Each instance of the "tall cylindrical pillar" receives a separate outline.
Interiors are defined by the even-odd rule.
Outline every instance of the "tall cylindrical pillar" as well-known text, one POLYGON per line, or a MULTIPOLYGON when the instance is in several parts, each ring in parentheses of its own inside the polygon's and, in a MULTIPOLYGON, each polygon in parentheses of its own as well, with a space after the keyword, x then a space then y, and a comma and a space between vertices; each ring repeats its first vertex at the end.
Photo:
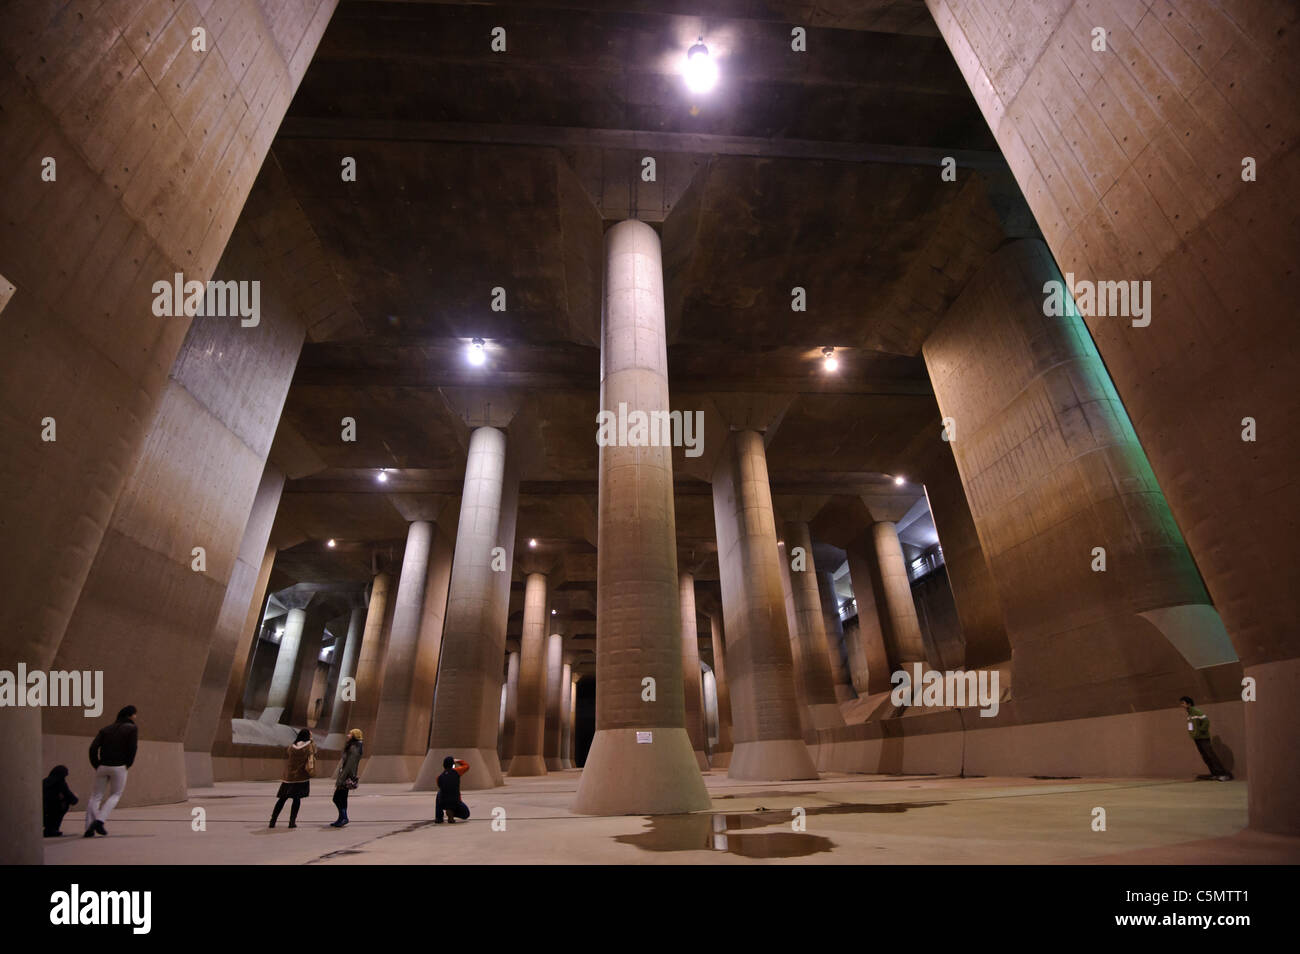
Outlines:
POLYGON ((508 763, 514 757, 518 707, 518 688, 520 653, 510 652, 507 659, 507 673, 504 687, 506 695, 506 705, 501 747, 503 770, 508 770, 508 763))
POLYGON ((796 627, 792 637, 792 646, 797 659, 796 673, 800 681, 801 696, 807 708, 813 729, 827 729, 845 725, 839 708, 832 677, 828 647, 811 537, 807 523, 800 521, 787 521, 783 528, 785 547, 782 556, 789 566, 790 608, 789 617, 796 627))
POLYGON ((844 632, 839 610, 839 600, 837 595, 832 571, 820 567, 817 574, 818 591, 827 640, 827 649, 837 701, 841 702, 850 701, 858 696, 854 690, 844 645, 844 632))
POLYGON ((716 768, 729 768, 733 748, 731 706, 725 658, 726 651, 722 615, 714 613, 710 615, 713 666, 718 716, 717 743, 711 755, 711 764, 716 768))
POLYGON ((570 723, 572 682, 571 659, 566 657, 562 667, 560 709, 560 768, 569 769, 573 768, 572 760, 570 723))
POLYGON ((365 606, 359 604, 352 609, 341 652, 338 679, 329 730, 330 735, 346 733, 350 727, 347 723, 355 696, 356 665, 359 652, 366 611, 365 606))
POLYGON ((298 665, 298 656, 303 637, 306 620, 306 611, 302 608, 293 608, 288 611, 280 638, 277 654, 266 702, 266 709, 280 709, 282 716, 289 703, 290 691, 298 665))
POLYGON ((882 521, 873 524, 872 529, 876 558, 873 570, 873 584, 878 584, 883 598, 885 612, 881 614, 886 648, 891 664, 898 668, 906 668, 910 672, 913 663, 926 664, 927 658, 896 525, 892 522, 882 521))
POLYGON ((662 266, 659 239, 652 227, 633 219, 616 224, 606 233, 601 332, 601 382, 599 450, 596 731, 573 807, 583 814, 678 813, 705 809, 711 805, 684 722, 673 485, 671 447, 633 440, 633 432, 612 422, 669 410, 662 266))
POLYGON ((795 691, 792 658, 772 504, 763 439, 755 430, 738 430, 731 434, 713 473, 713 494, 732 707, 734 746, 728 774, 737 779, 816 779, 817 769, 803 740, 795 691))
POLYGON ((498 538, 503 518, 503 495, 506 489, 506 434, 496 427, 482 426, 471 432, 445 616, 429 749, 415 784, 417 790, 433 790, 447 754, 467 760, 471 767, 461 781, 464 789, 483 789, 503 784, 497 751, 496 728, 505 633, 496 613, 502 584, 508 593, 511 554, 502 552, 498 538))
POLYGON ((557 771, 561 769, 562 683, 564 666, 563 661, 563 635, 555 631, 546 638, 545 673, 545 709, 543 753, 548 771, 557 771))
POLYGON ((518 702, 514 755, 509 772, 510 777, 547 775, 544 751, 546 712, 546 668, 547 580, 544 573, 529 573, 526 579, 524 613, 522 626, 518 702))
POLYGON ((712 671, 704 671, 702 677, 702 684, 704 704, 704 716, 706 744, 712 749, 716 744, 717 736, 717 702, 715 677, 712 671))
POLYGON ((377 712, 388 637, 387 627, 393 578, 387 572, 380 572, 372 581, 358 657, 356 676, 356 697, 350 712, 352 726, 360 729, 367 740, 373 735, 375 717, 377 712))
POLYGON ((683 571, 679 576, 679 599, 681 610, 681 658, 683 674, 684 712, 686 730, 691 742, 696 759, 701 771, 708 771, 709 764, 706 752, 706 735, 703 724, 701 675, 699 654, 694 575, 683 571))

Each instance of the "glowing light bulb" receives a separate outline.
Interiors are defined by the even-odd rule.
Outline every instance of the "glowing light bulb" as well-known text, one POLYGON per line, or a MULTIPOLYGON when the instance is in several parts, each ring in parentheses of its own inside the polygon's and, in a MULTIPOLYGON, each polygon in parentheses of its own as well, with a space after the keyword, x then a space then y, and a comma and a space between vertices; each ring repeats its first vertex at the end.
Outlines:
POLYGON ((717 64, 711 59, 708 49, 701 39, 688 50, 686 65, 684 71, 685 80, 689 91, 696 93, 705 93, 712 89, 718 78, 717 64))
POLYGON ((471 342, 467 351, 467 359, 471 365, 480 366, 484 364, 486 358, 485 351, 485 343, 483 339, 475 337, 471 342))
POLYGON ((894 479, 894 483, 897 485, 903 485, 906 479, 902 476, 896 476, 894 479))
POLYGON ((823 349, 824 363, 824 369, 828 372, 834 372, 838 367, 838 360, 834 357, 834 347, 828 347, 823 349))
POLYGON ((537 545, 536 539, 529 539, 529 547, 534 549, 537 545))
POLYGON ((388 480, 388 475, 386 471, 382 470, 378 473, 376 478, 378 482, 382 483, 386 483, 388 480))
POLYGON ((336 544, 335 539, 331 538, 327 541, 327 547, 331 548, 335 548, 336 544))

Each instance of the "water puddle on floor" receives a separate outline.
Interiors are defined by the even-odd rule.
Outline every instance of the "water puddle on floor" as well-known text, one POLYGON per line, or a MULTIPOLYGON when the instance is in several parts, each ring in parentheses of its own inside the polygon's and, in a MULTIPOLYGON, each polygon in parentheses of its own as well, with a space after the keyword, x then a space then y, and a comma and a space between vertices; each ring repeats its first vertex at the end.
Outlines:
MULTIPOLYGON (((784 858, 803 857, 831 851, 836 844, 824 836, 796 831, 755 832, 751 830, 792 824, 794 816, 786 809, 768 810, 761 808, 751 813, 648 816, 646 829, 636 834, 615 836, 614 841, 649 851, 661 852, 710 850, 751 858, 784 858)), ((943 802, 897 802, 871 804, 841 803, 805 808, 805 818, 830 815, 853 815, 879 813, 900 813, 908 810, 947 804, 943 802)))

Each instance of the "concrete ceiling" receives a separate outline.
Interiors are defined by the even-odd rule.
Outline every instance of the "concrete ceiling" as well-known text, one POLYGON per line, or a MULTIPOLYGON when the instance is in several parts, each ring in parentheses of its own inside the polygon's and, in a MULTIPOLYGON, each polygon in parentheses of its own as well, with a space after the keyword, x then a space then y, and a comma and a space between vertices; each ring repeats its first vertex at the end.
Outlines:
MULTIPOLYGON (((531 537, 554 556, 577 642, 593 635, 601 255, 604 228, 630 214, 652 223, 663 239, 672 403, 689 411, 737 394, 779 395, 789 405, 766 441, 778 516, 800 513, 833 538, 838 522, 866 520, 939 437, 939 415, 919 351, 926 336, 975 270, 1003 241, 1037 232, 976 105, 922 3, 910 0, 792 2, 723 0, 702 19, 685 0, 625 0, 507 5, 343 0, 300 86, 249 204, 268 225, 291 223, 293 241, 319 243, 321 264, 312 286, 324 313, 346 316, 312 329, 289 394, 271 460, 290 476, 276 522, 276 581, 353 584, 367 580, 376 561, 396 565, 412 514, 438 512, 453 530, 468 437, 454 394, 487 386, 523 397, 509 431, 512 448, 522 449, 517 554, 531 537), (677 71, 687 46, 702 34, 721 66, 720 87, 707 97, 688 94, 677 71), (488 362, 474 369, 463 360, 466 340, 488 338, 488 362), (834 376, 821 371, 820 351, 835 345, 842 365, 834 376), (790 52, 793 25, 808 27, 808 53, 790 52), (941 180, 939 159, 957 158, 957 182, 941 180), (488 48, 494 26, 507 29, 507 53, 488 48), (807 311, 791 312, 793 286, 806 290, 807 311), (340 178, 342 158, 356 159, 356 182, 340 178), (644 156, 656 158, 655 182, 640 179, 644 156), (357 421, 355 442, 340 439, 343 417, 357 421), (506 310, 490 307, 496 287, 506 290, 506 310)), ((703 586, 717 585, 709 475, 676 451, 678 541, 703 586)), ((911 484, 901 514, 923 494, 911 484)))

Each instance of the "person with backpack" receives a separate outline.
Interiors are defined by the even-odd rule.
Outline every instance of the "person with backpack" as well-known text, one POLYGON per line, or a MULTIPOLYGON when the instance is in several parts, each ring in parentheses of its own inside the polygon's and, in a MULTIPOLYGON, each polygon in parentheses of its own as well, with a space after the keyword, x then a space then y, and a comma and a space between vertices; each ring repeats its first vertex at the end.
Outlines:
POLYGON ((287 749, 283 777, 277 793, 277 800, 268 827, 275 828, 277 820, 286 801, 292 799, 289 828, 297 828, 296 819, 299 812, 301 799, 309 797, 309 781, 314 773, 317 748, 307 728, 300 730, 294 742, 287 749))

